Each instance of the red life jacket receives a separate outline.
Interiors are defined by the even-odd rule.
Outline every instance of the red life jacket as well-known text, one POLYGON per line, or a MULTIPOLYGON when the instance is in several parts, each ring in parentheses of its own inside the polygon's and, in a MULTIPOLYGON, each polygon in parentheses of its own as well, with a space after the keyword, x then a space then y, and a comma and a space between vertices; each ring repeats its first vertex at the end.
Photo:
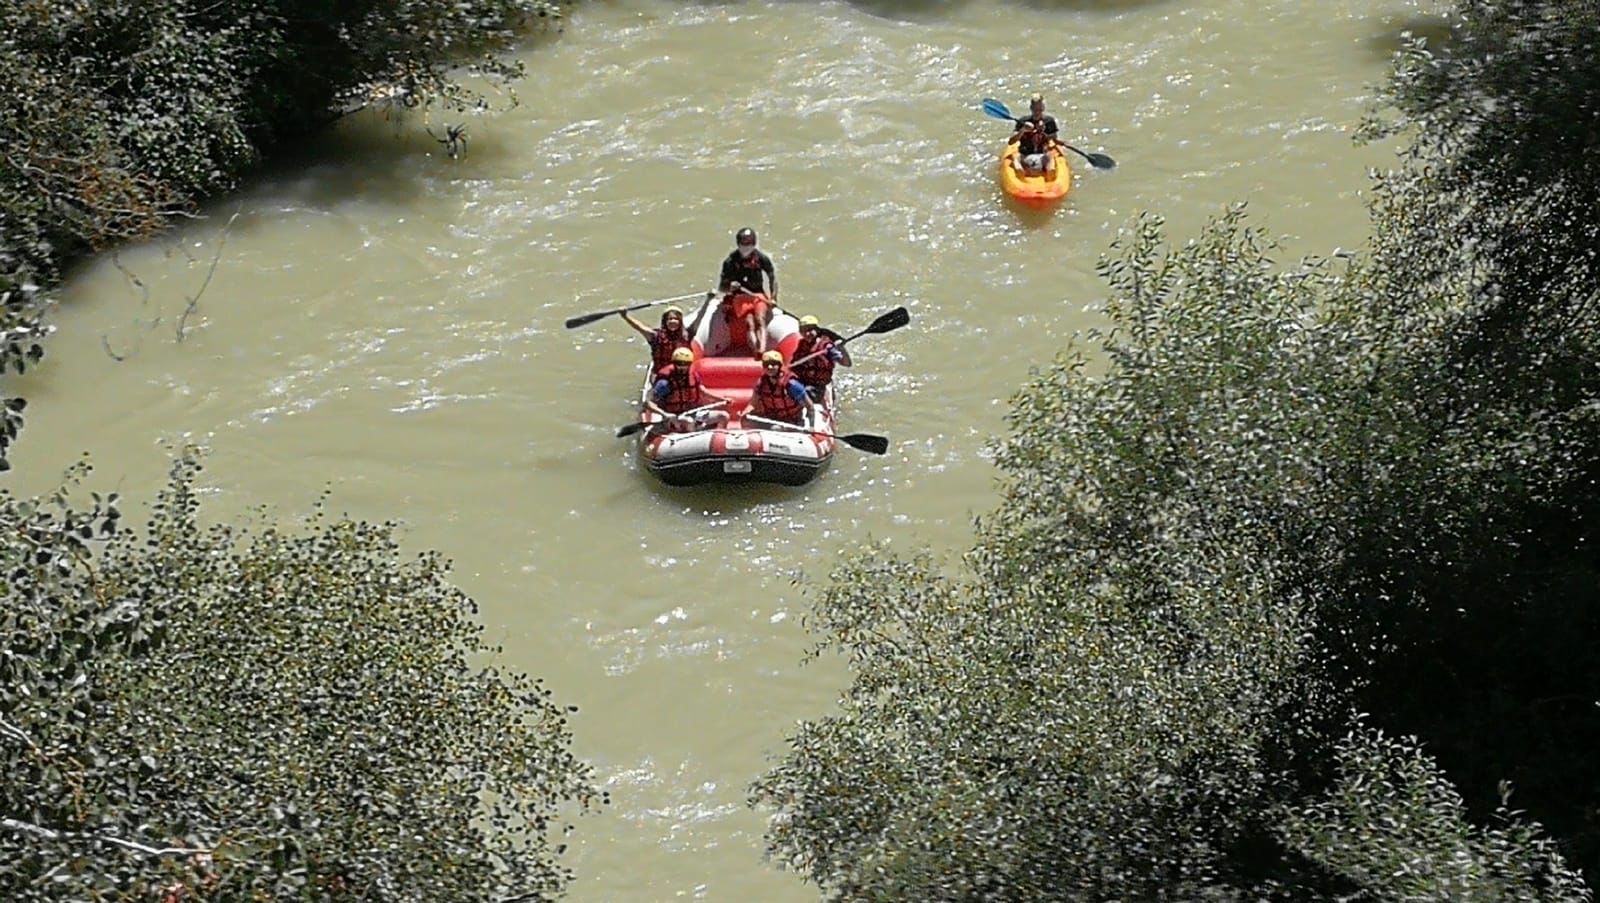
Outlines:
POLYGON ((678 347, 692 347, 692 339, 684 329, 677 334, 670 334, 663 328, 657 328, 650 338, 650 345, 652 353, 652 367, 658 374, 662 367, 670 367, 672 354, 678 347))
POLYGON ((803 404, 792 399, 788 393, 788 386, 791 380, 785 373, 775 381, 764 376, 757 382, 752 392, 753 412, 762 417, 801 425, 805 408, 803 404))
POLYGON ((669 365, 656 371, 658 378, 668 380, 669 390, 666 399, 657 399, 658 405, 670 413, 679 414, 699 406, 701 395, 701 381, 692 369, 686 368, 683 375, 679 375, 675 366, 669 365))
POLYGON ((834 373, 835 362, 829 352, 833 344, 831 339, 819 331, 813 343, 802 336, 791 357, 796 360, 821 351, 819 356, 800 364, 794 371, 795 377, 808 386, 823 388, 830 384, 834 373))

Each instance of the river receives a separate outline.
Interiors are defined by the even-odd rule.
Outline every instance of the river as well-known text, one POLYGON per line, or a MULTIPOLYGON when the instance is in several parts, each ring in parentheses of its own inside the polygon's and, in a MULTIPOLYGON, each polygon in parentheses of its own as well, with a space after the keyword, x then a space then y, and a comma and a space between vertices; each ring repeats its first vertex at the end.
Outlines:
POLYGON ((1077 330, 1097 324, 1095 261, 1139 209, 1160 212, 1181 241, 1233 201, 1248 201, 1254 222, 1289 238, 1286 257, 1360 246, 1366 232, 1366 168, 1387 165, 1392 148, 1353 146, 1350 137, 1403 27, 1428 24, 1431 7, 1394 0, 984 0, 847 2, 618 0, 580 5, 562 35, 529 45, 518 107, 469 122, 466 156, 452 161, 416 121, 352 116, 167 238, 85 263, 65 285, 45 366, 14 384, 32 402, 8 484, 21 493, 50 488, 65 463, 87 451, 96 465, 91 487, 148 501, 179 442, 206 445, 208 516, 225 518, 265 505, 287 520, 306 513, 326 486, 336 511, 403 522, 406 544, 445 552, 510 664, 547 678, 560 700, 577 704, 576 745, 612 792, 613 806, 581 820, 569 861, 578 873, 572 900, 814 900, 815 890, 760 859, 764 814, 745 808, 746 785, 768 765, 794 721, 826 712, 847 674, 830 659, 803 668, 805 591, 793 581, 825 579, 831 557, 870 538, 958 553, 997 494, 985 444, 1002 430, 1007 398, 1077 330), (856 366, 843 377, 844 431, 888 434, 891 454, 873 458, 842 447, 832 470, 807 489, 666 491, 639 470, 615 428, 629 422, 643 344, 615 318, 569 332, 561 322, 574 314, 709 288, 737 227, 753 225, 777 263, 785 305, 846 333, 899 303, 913 312, 908 328, 853 344, 856 366), (995 182, 996 151, 1010 129, 977 109, 987 95, 1020 109, 1041 90, 1070 144, 1116 157, 1114 172, 1085 171, 1063 207, 1044 217, 1004 204, 995 182))

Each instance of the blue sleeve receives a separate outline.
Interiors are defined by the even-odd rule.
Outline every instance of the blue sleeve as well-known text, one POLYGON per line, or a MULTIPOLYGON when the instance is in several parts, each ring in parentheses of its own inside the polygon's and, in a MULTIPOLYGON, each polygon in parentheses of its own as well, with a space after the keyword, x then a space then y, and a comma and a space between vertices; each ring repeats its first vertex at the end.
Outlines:
POLYGON ((658 401, 666 398, 670 393, 670 385, 666 379, 658 379, 655 383, 653 389, 653 395, 658 401))
POLYGON ((790 398, 797 403, 802 403, 808 398, 807 393, 802 383, 797 380, 792 379, 788 382, 787 389, 790 398))

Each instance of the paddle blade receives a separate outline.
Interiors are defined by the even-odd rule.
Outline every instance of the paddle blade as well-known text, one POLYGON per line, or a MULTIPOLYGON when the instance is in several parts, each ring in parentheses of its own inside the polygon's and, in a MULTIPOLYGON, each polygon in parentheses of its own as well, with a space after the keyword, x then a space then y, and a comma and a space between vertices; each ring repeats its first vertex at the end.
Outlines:
POLYGON ((887 453, 889 442, 887 437, 869 434, 848 434, 836 436, 839 440, 856 449, 876 455, 883 455, 887 453))
POLYGON ((616 313, 616 311, 605 311, 603 312, 593 313, 567 319, 564 326, 569 329, 588 324, 616 313))
POLYGON ((988 115, 995 118, 1015 121, 1015 117, 1011 113, 1004 103, 992 98, 985 98, 982 102, 982 109, 988 115))
POLYGON ((623 438, 646 430, 651 425, 641 421, 637 421, 619 428, 616 433, 617 438, 623 438))
POLYGON ((889 311, 875 319, 867 328, 865 332, 873 334, 880 334, 900 328, 908 324, 910 319, 908 309, 902 306, 889 311))
POLYGON ((1107 155, 1098 153, 1089 153, 1085 155, 1092 167, 1100 169, 1108 170, 1116 168, 1116 164, 1115 160, 1107 155))

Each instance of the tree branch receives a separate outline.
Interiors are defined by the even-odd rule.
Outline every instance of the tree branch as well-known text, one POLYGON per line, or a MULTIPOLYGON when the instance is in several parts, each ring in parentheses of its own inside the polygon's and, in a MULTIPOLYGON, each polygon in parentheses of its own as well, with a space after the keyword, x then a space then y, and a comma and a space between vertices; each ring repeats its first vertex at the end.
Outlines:
POLYGON ((7 817, 0 819, 0 828, 4 828, 16 833, 32 834, 50 840, 80 840, 111 844, 135 852, 154 857, 176 855, 209 855, 214 851, 207 848, 168 847, 157 848, 111 836, 51 829, 7 817))
POLYGON ((29 747, 33 752, 37 753, 41 751, 40 748, 22 728, 7 721, 2 717, 0 717, 0 731, 21 741, 29 747))
POLYGON ((176 325, 176 340, 181 343, 184 339, 186 322, 189 316, 197 309, 198 301, 210 282, 217 266, 231 227, 240 215, 240 211, 235 211, 224 227, 216 250, 205 278, 195 296, 189 299, 186 307, 176 325))

